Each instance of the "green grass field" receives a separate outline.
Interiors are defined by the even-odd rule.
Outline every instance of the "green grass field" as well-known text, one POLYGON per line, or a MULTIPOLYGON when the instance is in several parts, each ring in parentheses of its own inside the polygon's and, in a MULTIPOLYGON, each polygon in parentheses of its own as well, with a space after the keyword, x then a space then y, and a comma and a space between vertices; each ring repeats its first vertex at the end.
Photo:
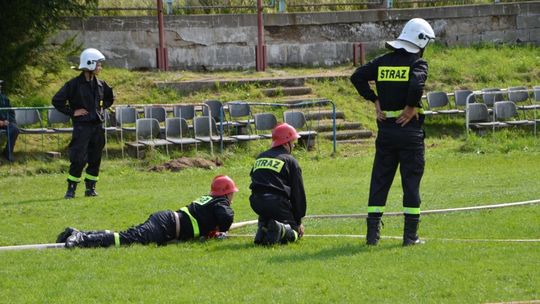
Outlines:
MULTIPOLYGON (((361 238, 341 237, 305 237, 300 243, 283 247, 254 248, 251 237, 239 236, 227 240, 173 244, 166 247, 143 246, 103 249, 0 252, 1 297, 11 303, 46 302, 54 303, 89 302, 137 302, 158 303, 173 302, 234 303, 239 302, 348 303, 373 302, 403 303, 432 302, 473 303, 539 299, 540 273, 540 243, 524 243, 442 240, 447 239, 540 239, 540 207, 536 205, 503 209, 424 216, 419 233, 428 240, 425 246, 403 249, 399 239, 383 239, 379 247, 367 248, 361 238)), ((116 160, 104 162, 98 197, 64 201, 65 177, 63 173, 5 176, 0 181, 2 223, 0 245, 50 243, 66 225, 87 229, 112 229, 118 231, 145 220, 150 213, 164 209, 177 209, 208 190, 213 175, 226 173, 235 179, 240 188, 233 204, 236 222, 255 219, 248 202, 249 169, 252 151, 241 157, 225 156, 225 165, 214 170, 191 169, 179 172, 151 173, 145 171, 145 164, 116 160)), ((428 141, 426 172, 422 183, 423 209, 428 210, 540 199, 539 151, 513 151, 509 153, 464 153, 428 141)), ((318 153, 298 151, 297 155, 302 166, 308 198, 308 215, 365 213, 373 150, 358 152, 353 148, 343 148, 334 158, 322 149, 318 153)), ((315 235, 335 234, 348 235, 365 234, 365 223, 359 219, 306 219, 306 234, 315 235)), ((401 236, 402 217, 386 217, 383 236, 401 236)), ((389 199, 388 211, 401 211, 400 184, 397 177, 389 199)), ((239 235, 254 234, 255 227, 250 226, 230 232, 239 235)))
MULTIPOLYGON (((222 241, 192 242, 161 247, 145 246, 100 249, 0 251, 0 303, 7 303, 424 303, 478 303, 540 300, 540 242, 508 242, 517 239, 540 240, 540 205, 423 216, 419 235, 428 241, 424 246, 401 248, 402 217, 385 217, 382 233, 384 237, 378 247, 365 247, 363 238, 350 236, 365 234, 365 222, 360 219, 305 219, 306 237, 298 243, 281 247, 261 248, 252 246, 253 225, 230 231, 234 236, 222 241)), ((148 168, 169 159, 162 153, 149 153, 145 159, 120 158, 118 142, 111 141, 111 157, 103 161, 97 198, 84 198, 80 189, 75 200, 64 201, 68 163, 65 155, 69 134, 59 140, 63 157, 58 160, 47 159, 39 153, 39 136, 21 136, 16 155, 18 161, 12 165, 0 164, 0 246, 54 242, 57 234, 67 225, 83 229, 110 229, 119 231, 144 221, 151 212, 167 209, 178 209, 208 191, 212 176, 228 173, 240 187, 233 203, 235 222, 257 219, 249 204, 249 171, 255 155, 269 145, 269 141, 253 143, 247 147, 231 148, 212 157, 206 148, 188 152, 188 156, 220 159, 224 165, 211 170, 191 169, 178 172, 149 172, 148 168)), ((427 120, 426 169, 421 188, 423 210, 429 210, 505 203, 540 199, 540 136, 534 137, 530 129, 503 131, 465 139, 462 119, 431 118, 427 120)), ((365 213, 374 151, 373 142, 357 146, 338 146, 338 152, 332 155, 330 142, 319 141, 314 151, 298 150, 294 153, 302 166, 308 201, 308 215, 347 214, 365 213)), ((501 47, 463 49, 432 48, 428 53, 431 71, 428 90, 452 90, 465 87, 477 89, 489 86, 540 85, 538 47, 501 47), (519 69, 509 67, 516 58, 519 69)), ((225 101, 239 99, 255 100, 261 98, 256 87, 231 88, 186 96, 152 89, 153 80, 177 77, 175 73, 146 73, 109 69, 104 77, 122 92, 118 103, 141 101, 199 102, 212 95, 225 101)), ((349 119, 374 129, 372 106, 361 101, 347 79, 334 82, 309 83, 318 97, 332 98, 349 119)), ((72 72, 67 71, 26 101, 24 96, 15 96, 16 105, 42 105, 72 72)), ((401 212, 401 185, 397 175, 388 200, 387 212, 401 212)), ((58 143, 55 137, 45 140, 46 149, 55 149, 58 143)), ((261 77, 259 73, 235 74, 230 77, 261 77)), ((286 70, 284 74, 307 73, 311 70, 286 70)), ((188 74, 188 78, 213 76, 188 74)), ((353 71, 336 67, 335 72, 353 71)), ((214 77, 228 77, 222 71, 214 77)))

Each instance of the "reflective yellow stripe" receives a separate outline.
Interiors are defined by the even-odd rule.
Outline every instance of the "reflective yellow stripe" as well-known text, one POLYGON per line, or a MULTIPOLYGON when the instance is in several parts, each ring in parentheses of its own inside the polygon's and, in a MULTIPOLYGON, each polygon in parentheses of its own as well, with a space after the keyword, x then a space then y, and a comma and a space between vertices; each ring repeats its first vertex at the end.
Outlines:
POLYGON ((119 233, 114 233, 115 247, 120 247, 120 238, 119 233))
POLYGON ((77 183, 81 181, 81 178, 80 177, 76 177, 71 175, 68 175, 67 179, 74 182, 78 182, 77 183))
POLYGON ((420 212, 420 208, 414 208, 408 207, 404 207, 404 213, 407 214, 416 214, 414 215, 418 214, 419 216, 420 212))
POLYGON ((208 195, 203 195, 205 196, 202 196, 192 202, 193 203, 201 205, 203 205, 209 202, 213 199, 213 197, 208 195))
POLYGON ((368 206, 368 213, 384 213, 385 209, 385 207, 383 206, 368 206))
MULTIPOLYGON (((386 117, 389 118, 396 118, 400 116, 403 110, 397 110, 395 111, 382 111, 384 112, 386 117)), ((417 106, 417 113, 420 114, 424 114, 424 109, 422 108, 418 108, 417 106)))
POLYGON ((402 112, 402 110, 397 110, 399 111, 384 111, 386 117, 389 118, 397 118, 402 112))
POLYGON ((399 81, 404 82, 409 81, 409 75, 410 67, 408 66, 379 66, 378 69, 377 81, 399 81))
POLYGON ((98 181, 99 179, 99 177, 97 176, 93 176, 88 174, 88 173, 85 175, 85 179, 94 181, 98 181))
POLYGON ((282 169, 284 165, 284 161, 278 159, 270 158, 260 158, 255 161, 255 163, 253 169, 254 172, 258 169, 268 169, 279 173, 282 169))
POLYGON ((182 207, 180 210, 187 214, 189 217, 191 221, 193 229, 194 234, 194 238, 200 237, 198 236, 200 235, 199 226, 197 220, 191 215, 187 207, 182 207))

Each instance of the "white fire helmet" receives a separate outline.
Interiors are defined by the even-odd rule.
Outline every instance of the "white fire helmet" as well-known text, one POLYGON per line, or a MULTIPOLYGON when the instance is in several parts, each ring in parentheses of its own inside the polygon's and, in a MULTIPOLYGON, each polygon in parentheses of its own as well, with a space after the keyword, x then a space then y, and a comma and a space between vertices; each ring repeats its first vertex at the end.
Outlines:
POLYGON ((410 53, 417 53, 421 50, 425 48, 430 41, 435 38, 435 34, 432 28, 428 22, 423 19, 419 18, 415 18, 408 21, 405 25, 401 33, 397 39, 392 41, 387 41, 386 46, 392 49, 404 49, 410 53))
POLYGON ((96 69, 97 62, 100 62, 105 60, 105 56, 98 50, 93 48, 87 48, 81 53, 80 58, 79 70, 92 71, 96 69))

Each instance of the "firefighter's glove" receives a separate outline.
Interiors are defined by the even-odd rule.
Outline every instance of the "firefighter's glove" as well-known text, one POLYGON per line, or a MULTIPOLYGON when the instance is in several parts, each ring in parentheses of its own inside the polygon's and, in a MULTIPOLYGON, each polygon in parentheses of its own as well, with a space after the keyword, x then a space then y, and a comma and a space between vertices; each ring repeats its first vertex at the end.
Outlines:
POLYGON ((225 232, 219 232, 217 233, 215 238, 218 240, 224 240, 228 238, 227 233, 225 232))

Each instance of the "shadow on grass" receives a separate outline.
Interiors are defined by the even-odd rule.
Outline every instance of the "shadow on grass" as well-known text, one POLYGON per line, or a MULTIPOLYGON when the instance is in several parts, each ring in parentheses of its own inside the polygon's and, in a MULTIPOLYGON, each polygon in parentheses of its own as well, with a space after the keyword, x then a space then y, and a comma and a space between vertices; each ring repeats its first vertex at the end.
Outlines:
POLYGON ((449 137, 457 139, 465 135, 465 122, 461 121, 456 118, 433 118, 430 120, 426 119, 426 123, 424 124, 424 128, 426 132, 426 137, 436 138, 440 138, 449 137))
POLYGON ((399 244, 384 246, 370 247, 364 244, 355 243, 357 244, 345 244, 323 249, 316 252, 296 252, 292 254, 269 257, 269 262, 274 263, 302 262, 308 260, 326 260, 335 259, 336 257, 353 256, 363 253, 376 251, 393 249, 402 246, 399 244))
POLYGON ((11 202, 1 203, 0 205, 5 206, 19 205, 23 205, 36 203, 45 202, 62 201, 66 200, 63 197, 59 196, 58 198, 44 199, 38 199, 21 201, 14 202, 16 201, 11 202))

